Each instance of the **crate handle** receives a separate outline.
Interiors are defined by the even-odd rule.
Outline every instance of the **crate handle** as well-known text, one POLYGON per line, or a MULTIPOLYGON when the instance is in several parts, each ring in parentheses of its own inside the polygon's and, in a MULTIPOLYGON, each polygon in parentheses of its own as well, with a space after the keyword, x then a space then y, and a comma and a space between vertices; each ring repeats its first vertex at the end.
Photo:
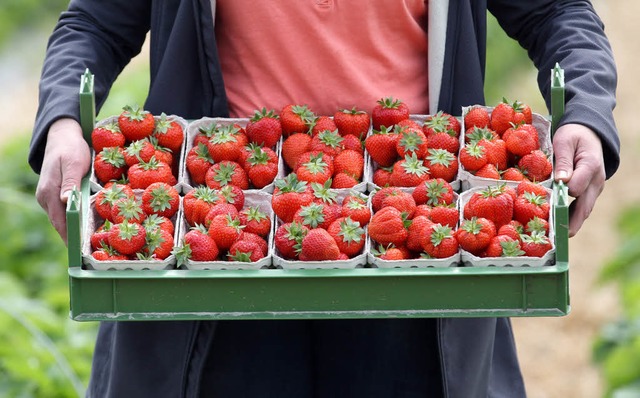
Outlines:
POLYGON ((67 232, 67 244, 69 267, 81 267, 82 265, 81 242, 82 230, 82 214, 81 210, 82 196, 75 185, 69 196, 66 208, 67 232))
POLYGON ((568 263, 569 252, 568 248, 569 228, 569 202, 568 187, 561 181, 553 182, 553 193, 555 204, 554 209, 555 231, 556 257, 556 262, 559 263, 561 262, 568 263))

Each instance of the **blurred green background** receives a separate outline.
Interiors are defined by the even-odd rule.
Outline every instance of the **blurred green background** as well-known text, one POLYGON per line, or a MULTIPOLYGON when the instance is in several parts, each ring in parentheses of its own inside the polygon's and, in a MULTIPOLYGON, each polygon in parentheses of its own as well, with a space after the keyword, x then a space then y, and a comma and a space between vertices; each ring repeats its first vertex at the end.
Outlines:
MULTIPOLYGON (((0 8, 0 87, 4 87, 0 99, 1 120, 8 120, 1 132, 0 159, 0 216, 5 232, 0 242, 0 257, 3 265, 0 269, 0 397, 74 397, 83 395, 89 376, 96 324, 72 322, 68 317, 68 281, 66 271, 66 250, 34 198, 37 177, 26 164, 30 131, 37 104, 37 81, 47 39, 61 10, 65 8, 68 1, 4 0, 0 8)), ((640 207, 631 207, 624 214, 620 226, 624 240, 616 253, 612 253, 602 280, 619 283, 623 308, 620 320, 606 324, 593 342, 593 363, 601 369, 602 393, 617 397, 640 396, 640 286, 636 264, 640 256, 640 207)), ((503 97, 526 102, 538 113, 547 113, 535 82, 535 72, 522 49, 504 35, 493 19, 489 16, 488 57, 486 88, 487 105, 496 105, 503 97)), ((143 54, 128 66, 116 83, 107 102, 99 114, 99 118, 118 114, 124 104, 143 103, 148 85, 148 64, 143 54)), ((532 391, 544 391, 534 385, 532 391)))

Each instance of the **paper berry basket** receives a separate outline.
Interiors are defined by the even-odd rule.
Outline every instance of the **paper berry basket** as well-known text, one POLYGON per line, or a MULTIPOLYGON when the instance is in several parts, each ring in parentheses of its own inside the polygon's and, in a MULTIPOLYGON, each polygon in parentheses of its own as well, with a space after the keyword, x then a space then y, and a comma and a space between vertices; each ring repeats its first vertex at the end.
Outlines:
MULTIPOLYGON (((70 318, 79 321, 116 320, 121 321, 247 319, 322 319, 424 317, 521 317, 562 316, 569 313, 568 205, 569 200, 565 185, 554 183, 552 208, 555 232, 555 254, 551 265, 536 267, 461 267, 421 268, 289 269, 227 270, 88 270, 83 267, 81 246, 88 214, 89 196, 89 180, 85 179, 81 187, 73 191, 67 206, 70 302, 70 318)), ((86 134, 93 126, 93 76, 88 72, 82 77, 81 94, 81 123, 86 134)), ((561 118, 564 102, 563 75, 558 66, 552 73, 552 120, 556 123, 561 118)))

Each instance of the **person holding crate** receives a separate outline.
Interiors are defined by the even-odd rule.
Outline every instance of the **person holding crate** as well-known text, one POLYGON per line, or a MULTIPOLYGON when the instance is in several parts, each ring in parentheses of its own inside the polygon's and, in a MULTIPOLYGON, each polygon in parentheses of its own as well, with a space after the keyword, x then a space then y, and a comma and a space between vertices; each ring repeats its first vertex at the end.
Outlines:
MULTIPOLYGON (((94 73, 97 105, 101 106, 118 74, 139 51, 150 31, 151 82, 145 108, 155 114, 163 112, 193 119, 208 116, 244 116, 263 106, 273 108, 303 100, 320 114, 351 103, 365 109, 379 98, 392 94, 405 99, 414 113, 459 112, 462 106, 484 103, 483 77, 485 61, 486 11, 492 12, 506 32, 525 48, 539 72, 538 83, 545 100, 550 103, 549 75, 556 61, 565 69, 566 111, 553 140, 557 180, 565 181, 573 198, 569 233, 574 236, 587 218, 606 182, 619 165, 619 142, 613 116, 617 78, 613 56, 600 19, 588 1, 432 1, 376 2, 329 0, 291 3, 275 2, 180 0, 157 2, 137 0, 99 2, 72 0, 51 35, 40 83, 40 100, 28 162, 40 176, 36 197, 62 238, 66 238, 64 205, 71 189, 90 168, 90 152, 79 125, 78 82, 86 67, 94 73)), ((100 324, 88 397, 296 396, 378 396, 517 397, 526 396, 509 320, 504 318, 416 319, 290 321, 104 322, 100 324)))

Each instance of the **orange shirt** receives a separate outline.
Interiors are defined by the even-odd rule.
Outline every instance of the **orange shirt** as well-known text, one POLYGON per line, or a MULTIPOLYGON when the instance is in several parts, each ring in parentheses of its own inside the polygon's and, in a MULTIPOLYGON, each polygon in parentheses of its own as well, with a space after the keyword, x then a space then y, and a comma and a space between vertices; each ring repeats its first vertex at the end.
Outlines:
POLYGON ((390 96, 403 100, 409 107, 411 113, 428 113, 427 38, 427 6, 425 0, 388 0, 384 1, 348 0, 281 0, 277 1, 231 0, 218 0, 215 12, 215 32, 231 117, 249 117, 257 109, 265 107, 279 111, 287 104, 307 104, 317 115, 332 115, 338 109, 355 107, 370 111, 378 99, 390 96))

